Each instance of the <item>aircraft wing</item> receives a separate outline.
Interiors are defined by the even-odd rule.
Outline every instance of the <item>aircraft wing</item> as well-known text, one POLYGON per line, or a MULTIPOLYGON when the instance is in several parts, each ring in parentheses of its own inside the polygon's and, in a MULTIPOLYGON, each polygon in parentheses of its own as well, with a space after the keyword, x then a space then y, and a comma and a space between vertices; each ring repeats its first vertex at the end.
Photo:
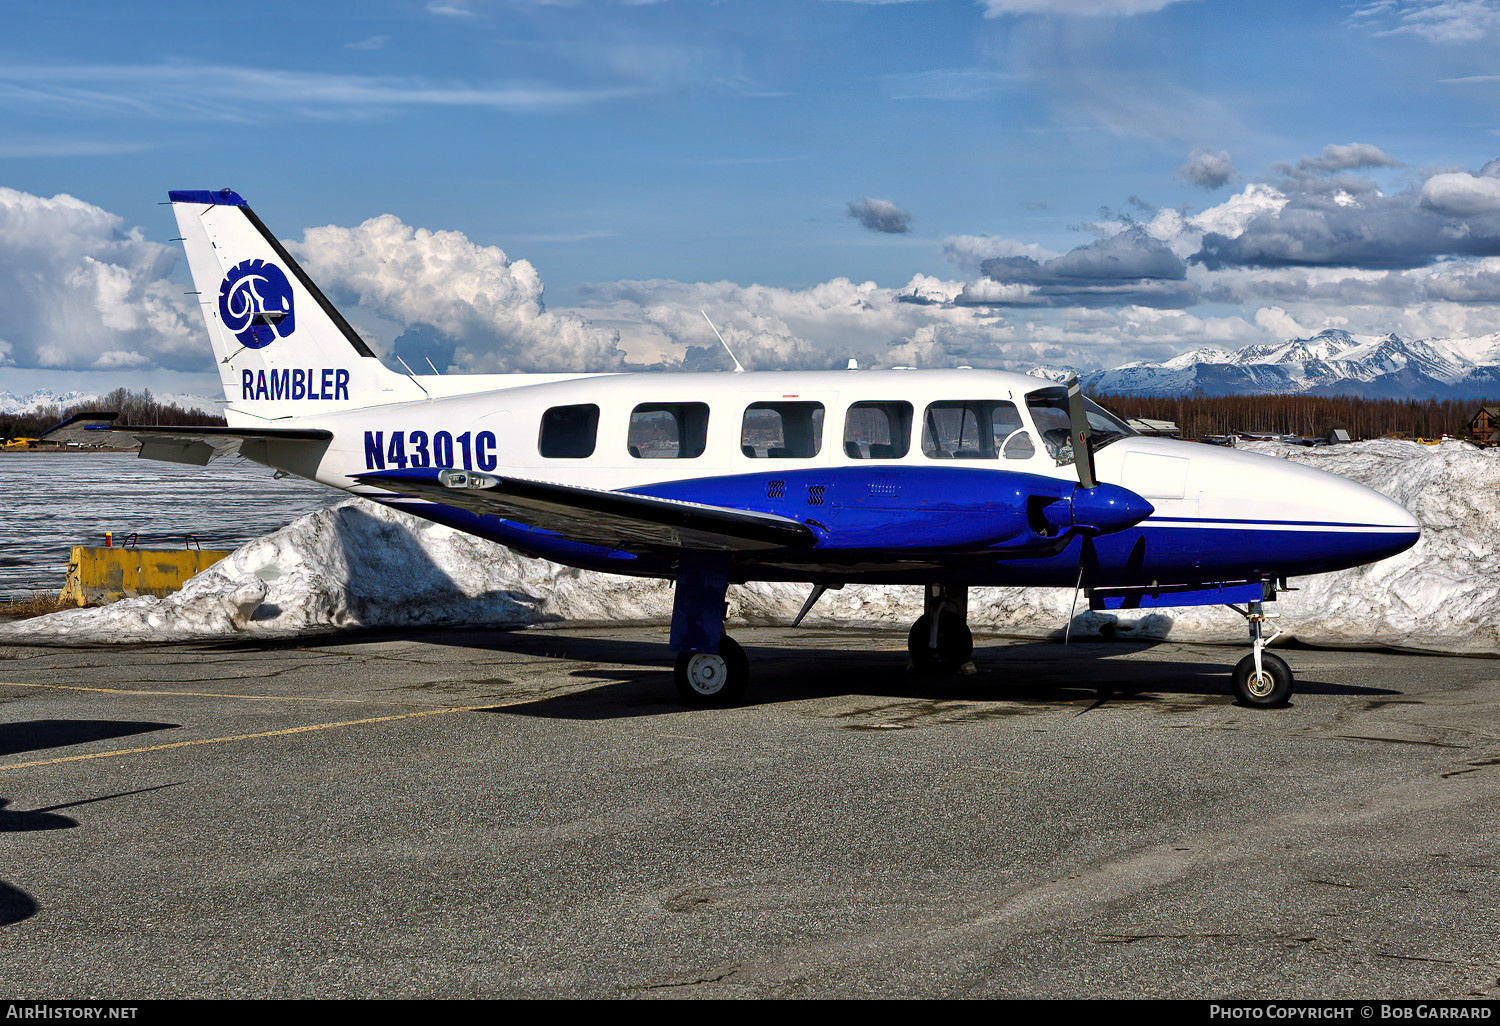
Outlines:
POLYGON ((642 495, 466 471, 445 469, 422 472, 385 471, 354 476, 360 482, 552 532, 576 541, 626 550, 697 549, 740 551, 808 545, 817 539, 813 530, 801 522, 775 514, 707 505, 642 495))
POLYGON ((123 448, 141 447, 141 457, 166 461, 204 465, 214 458, 236 451, 242 443, 251 440, 326 442, 332 438, 332 432, 321 429, 264 427, 117 425, 117 413, 85 413, 76 415, 43 432, 41 440, 76 444, 81 446, 106 445, 123 448))

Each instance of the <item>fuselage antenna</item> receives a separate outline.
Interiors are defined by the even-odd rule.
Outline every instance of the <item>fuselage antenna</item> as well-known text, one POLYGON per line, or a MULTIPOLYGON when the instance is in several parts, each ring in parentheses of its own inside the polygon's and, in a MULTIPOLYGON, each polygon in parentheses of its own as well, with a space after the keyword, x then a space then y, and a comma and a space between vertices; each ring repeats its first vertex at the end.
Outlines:
POLYGON ((700 309, 700 312, 708 323, 716 336, 725 350, 730 356, 734 364, 734 373, 744 373, 744 369, 731 349, 709 317, 706 312, 700 309))

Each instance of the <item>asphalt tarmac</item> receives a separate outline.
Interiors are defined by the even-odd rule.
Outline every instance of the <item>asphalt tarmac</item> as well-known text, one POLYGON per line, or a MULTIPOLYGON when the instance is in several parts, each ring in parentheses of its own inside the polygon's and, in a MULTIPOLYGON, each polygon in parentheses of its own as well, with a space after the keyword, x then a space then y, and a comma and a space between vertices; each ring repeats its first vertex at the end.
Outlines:
POLYGON ((1241 648, 1138 643, 1040 644, 979 637, 974 675, 933 679, 907 671, 903 633, 739 628, 756 676, 745 706, 691 711, 676 702, 662 628, 592 627, 94 649, 0 648, 0 998, 28 999, 492 997, 994 997, 1387 998, 1500 997, 1500 661, 1357 651, 1282 650, 1300 679, 1291 707, 1264 712, 1232 703, 1227 680, 1241 648))

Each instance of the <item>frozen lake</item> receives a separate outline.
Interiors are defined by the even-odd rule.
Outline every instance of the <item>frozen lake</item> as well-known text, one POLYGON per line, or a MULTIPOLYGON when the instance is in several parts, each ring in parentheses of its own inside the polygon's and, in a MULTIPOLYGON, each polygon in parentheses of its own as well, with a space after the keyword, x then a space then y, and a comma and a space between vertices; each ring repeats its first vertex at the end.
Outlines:
POLYGON ((231 456, 201 468, 136 458, 135 453, 18 453, 0 454, 0 596, 62 587, 72 545, 102 544, 105 531, 112 531, 119 546, 134 532, 141 547, 178 548, 192 535, 204 548, 230 548, 282 526, 301 515, 345 499, 344 493, 296 478, 274 479, 271 468, 231 456))

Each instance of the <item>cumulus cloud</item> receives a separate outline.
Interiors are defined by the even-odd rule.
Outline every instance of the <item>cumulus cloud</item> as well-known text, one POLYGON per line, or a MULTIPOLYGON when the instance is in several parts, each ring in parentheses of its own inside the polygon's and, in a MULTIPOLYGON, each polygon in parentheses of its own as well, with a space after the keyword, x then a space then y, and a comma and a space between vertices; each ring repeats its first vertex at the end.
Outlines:
POLYGON ((0 359, 15 366, 75 369, 160 366, 201 371, 211 360, 196 306, 182 296, 182 287, 166 279, 178 256, 176 249, 146 240, 140 228, 125 228, 122 218, 67 194, 46 198, 0 186, 0 339, 0 359))
POLYGON ((1440 214, 1464 217, 1475 215, 1500 213, 1500 177, 1482 175, 1476 176, 1461 172, 1435 174, 1424 182, 1420 194, 1420 205, 1440 214))
POLYGON ((1367 168, 1401 166, 1401 162, 1386 154, 1373 144, 1352 143, 1345 145, 1327 145, 1321 155, 1315 158, 1303 158, 1298 162, 1297 169, 1305 172, 1329 173, 1367 168))
POLYGON ((848 203, 848 216, 857 220, 865 227, 873 231, 884 233, 899 234, 910 231, 911 214, 897 207, 893 202, 866 197, 860 201, 848 203))
POLYGON ((1235 237, 1242 233, 1254 219, 1266 214, 1274 214, 1287 204, 1289 198, 1279 190, 1263 183, 1250 183, 1239 193, 1222 203, 1204 210, 1190 219, 1191 226, 1205 233, 1212 232, 1228 237, 1235 237))
POLYGON ((308 229, 295 251, 310 274, 328 288, 354 297, 363 307, 407 327, 427 326, 454 342, 454 362, 460 369, 491 372, 618 369, 625 361, 616 335, 573 315, 545 310, 542 283, 534 267, 525 260, 511 261, 499 247, 477 245, 460 232, 415 228, 388 214, 372 218, 354 228, 328 226, 308 229))
MULTIPOLYGON (((1232 237, 1212 231, 1203 238, 1201 250, 1190 259, 1211 269, 1239 266, 1341 266, 1384 269, 1421 267, 1451 257, 1481 257, 1500 254, 1500 209, 1489 177, 1457 173, 1434 174, 1422 186, 1387 195, 1367 178, 1300 173, 1292 168, 1279 191, 1287 200, 1276 209, 1257 213, 1232 237)), ((1371 155, 1332 154, 1324 170, 1339 167, 1343 158, 1365 161, 1360 166, 1370 166, 1371 155)))
POLYGON ((893 339, 911 332, 917 325, 947 314, 898 301, 898 290, 836 278, 805 289, 787 289, 722 281, 689 283, 667 280, 595 282, 582 290, 590 303, 586 310, 591 320, 636 325, 637 340, 643 332, 655 349, 653 354, 642 348, 636 355, 669 367, 679 363, 689 370, 731 366, 699 311, 706 311, 746 369, 842 367, 851 356, 866 365, 879 360, 878 354, 893 339))
POLYGON ((1040 262, 1060 255, 1038 244, 987 235, 960 235, 945 238, 942 242, 942 254, 954 267, 966 273, 976 273, 984 260, 1007 257, 1027 257, 1040 262))
POLYGON ((1187 162, 1178 169, 1177 173, 1179 177, 1195 185, 1211 190, 1220 188, 1235 178, 1237 173, 1226 150, 1215 153, 1207 150, 1195 149, 1187 162))
POLYGON ((983 261, 980 271, 985 277, 1003 285, 1026 287, 1025 295, 994 301, 1002 305, 1115 306, 1134 304, 1151 307, 1180 307, 1195 303, 1196 288, 1186 281, 1186 263, 1163 241, 1154 237, 1140 226, 1133 226, 1049 260, 1038 261, 1029 257, 1001 257, 983 261))
POLYGON ((597 283, 589 286, 581 312, 596 322, 617 326, 638 362, 688 369, 728 369, 729 365, 697 310, 707 310, 747 369, 842 368, 852 356, 863 367, 897 366, 948 367, 963 365, 1014 370, 1112 367, 1131 360, 1166 359, 1185 346, 1213 343, 1237 346, 1280 339, 1243 316, 1199 317, 1182 311, 1135 304, 1062 306, 1019 303, 1035 287, 982 279, 964 284, 919 274, 899 289, 838 278, 801 290, 724 282, 690 283, 661 280, 597 283))

